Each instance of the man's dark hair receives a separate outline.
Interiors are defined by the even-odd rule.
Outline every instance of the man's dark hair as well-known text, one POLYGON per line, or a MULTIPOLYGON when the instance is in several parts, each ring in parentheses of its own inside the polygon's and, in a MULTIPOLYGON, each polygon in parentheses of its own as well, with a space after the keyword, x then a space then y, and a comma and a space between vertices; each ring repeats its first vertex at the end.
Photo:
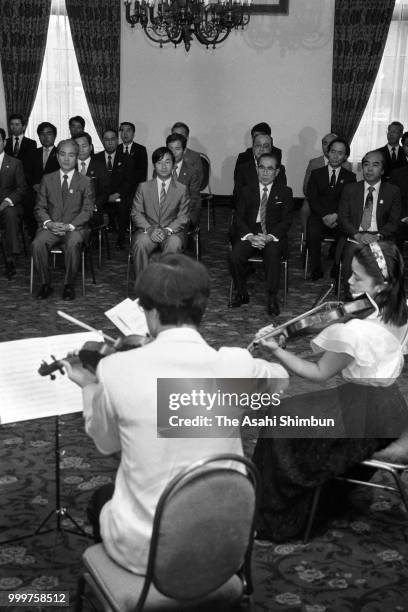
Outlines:
POLYGON ((37 128, 37 135, 39 136, 44 130, 48 128, 51 129, 55 138, 57 135, 57 130, 56 126, 55 126, 49 122, 43 122, 39 124, 37 128))
POLYGON ((334 143, 340 143, 344 145, 345 147, 346 152, 346 156, 349 157, 350 153, 350 146, 347 140, 341 137, 336 137, 336 138, 332 140, 328 146, 328 151, 330 151, 334 143))
POLYGON ((161 257, 159 261, 150 264, 138 277, 136 284, 136 294, 143 309, 148 311, 155 308, 158 312, 161 325, 171 325, 180 326, 184 324, 199 326, 206 308, 209 295, 209 278, 206 268, 200 263, 189 257, 182 254, 169 254, 161 257))
POLYGON ((83 132, 77 136, 76 135, 74 139, 75 141, 78 139, 84 137, 87 139, 89 145, 92 145, 92 138, 90 134, 86 132, 83 132))
POLYGON ((85 121, 83 117, 79 116, 74 116, 69 119, 69 124, 70 126, 72 122, 77 122, 81 124, 83 131, 85 128, 85 121))
POLYGON ((175 122, 171 129, 172 132, 175 128, 181 128, 185 129, 188 135, 190 131, 188 126, 183 122, 175 122))
POLYGON ((118 137, 118 130, 115 129, 111 127, 108 127, 104 129, 102 135, 102 140, 107 132, 111 132, 115 133, 116 137, 118 137))
POLYGON ((379 154, 380 158, 381 156, 382 167, 384 170, 386 163, 386 162, 384 154, 380 149, 376 149, 374 150, 369 151, 363 156, 361 164, 362 163, 363 165, 368 154, 374 153, 379 154))
POLYGON ((408 137, 408 132, 404 132, 402 136, 401 137, 401 144, 404 145, 405 141, 408 137))
POLYGON ((182 146, 183 150, 185 150, 187 145, 187 140, 183 135, 178 133, 173 133, 175 134, 170 134, 166 139, 166 145, 168 148, 168 145, 174 142, 180 142, 182 146))
POLYGON ((171 150, 167 147, 158 147, 152 154, 152 161, 153 165, 162 160, 166 153, 168 153, 171 157, 174 165, 175 160, 174 155, 171 150))
POLYGON ((23 115, 19 113, 14 113, 9 116, 9 123, 10 125, 11 121, 16 119, 21 121, 22 125, 26 125, 26 122, 23 115))
POLYGON ((122 129, 123 126, 128 126, 133 130, 131 131, 135 132, 135 125, 132 123, 128 121, 125 121, 120 123, 120 128, 118 129, 122 129))
POLYGON ((6 133, 4 129, 2 128, 0 128, 0 135, 2 139, 2 140, 6 140, 6 133))
POLYGON ((271 135, 271 128, 268 123, 262 122, 261 123, 254 125, 251 130, 251 137, 253 138, 254 133, 261 133, 271 135))
POLYGON ((281 161, 280 156, 278 152, 271 151, 270 153, 262 153, 258 160, 258 167, 263 158, 267 158, 274 159, 276 162, 276 169, 280 168, 281 165, 281 161))
POLYGON ((404 127, 402 123, 398 121, 392 121, 388 126, 387 130, 388 129, 392 126, 398 126, 402 133, 404 128, 404 127))

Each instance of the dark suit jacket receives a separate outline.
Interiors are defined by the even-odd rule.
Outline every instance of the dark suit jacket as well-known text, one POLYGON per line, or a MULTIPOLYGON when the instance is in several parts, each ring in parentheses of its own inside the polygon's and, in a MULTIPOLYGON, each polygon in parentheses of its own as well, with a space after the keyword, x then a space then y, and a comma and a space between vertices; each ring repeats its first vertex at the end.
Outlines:
POLYGON ((196 167, 189 166, 183 159, 177 181, 187 186, 188 194, 190 199, 189 212, 190 220, 195 227, 199 222, 199 218, 201 205, 200 186, 200 176, 196 167))
POLYGON ((105 156, 105 151, 98 153, 94 156, 94 160, 102 166, 105 174, 104 181, 108 188, 108 195, 115 193, 119 193, 122 200, 128 198, 132 198, 134 194, 135 184, 133 171, 134 167, 132 162, 129 163, 128 156, 120 152, 118 147, 115 155, 112 172, 109 172, 106 165, 105 156))
MULTIPOLYGON (((27 182, 30 187, 33 185, 34 157, 37 149, 37 145, 35 141, 24 136, 20 143, 19 152, 17 158, 22 162, 25 176, 27 182)), ((10 137, 6 139, 5 151, 8 155, 13 156, 13 138, 10 137)))
POLYGON ((21 204, 26 192, 27 186, 21 161, 11 156, 4 154, 3 162, 0 171, 0 204, 5 198, 9 198, 13 203, 15 205, 21 204))
POLYGON ((157 179, 152 179, 140 184, 135 195, 131 212, 131 218, 136 229, 147 229, 153 226, 166 227, 170 228, 175 232, 181 232, 189 221, 189 198, 187 192, 187 187, 180 182, 171 180, 168 189, 164 205, 160 209, 157 179))
MULTIPOLYGON (((254 159, 253 151, 252 147, 248 147, 244 152, 239 153, 236 162, 234 170, 234 182, 236 179, 236 175, 238 167, 242 164, 250 162, 254 159)), ((278 155, 280 163, 282 156, 282 150, 278 148, 273 146, 272 148, 272 152, 278 155)))
MULTIPOLYGON (((104 165, 101 161, 92 156, 89 163, 86 176, 90 178, 95 195, 95 205, 98 210, 107 202, 109 194, 110 183, 108 174, 104 165)), ((78 171, 80 167, 80 160, 78 160, 78 171)))
POLYGON ((394 169, 408 164, 405 154, 401 146, 399 146, 398 151, 396 162, 393 163, 387 145, 378 149, 378 150, 382 152, 385 158, 385 164, 384 171, 383 180, 389 180, 391 173, 394 169))
POLYGON ((48 174, 54 172, 60 168, 59 163, 57 157, 57 148, 54 146, 50 152, 45 166, 43 169, 43 147, 37 148, 33 157, 33 185, 39 184, 43 175, 48 174))
POLYGON ((337 213, 340 199, 344 186, 348 183, 352 183, 356 182, 356 175, 341 167, 335 187, 331 188, 328 168, 325 166, 312 171, 308 182, 307 197, 313 214, 319 217, 322 217, 328 214, 337 213))
MULTIPOLYGON (((408 165, 405 165, 398 168, 394 169, 391 173, 390 183, 394 184, 399 187, 401 194, 401 218, 404 218, 408 216, 408 165)), ((404 227, 406 226, 404 223, 404 227)))
MULTIPOLYGON (((338 221, 340 230, 344 235, 343 244, 346 236, 351 237, 359 232, 364 206, 364 181, 359 181, 358 183, 348 184, 343 189, 338 212, 338 221)), ((400 190, 396 186, 386 182, 381 182, 378 198, 376 216, 378 232, 384 235, 385 239, 393 239, 400 220, 401 204, 400 190)))
MULTIPOLYGON (((267 233, 270 233, 280 239, 285 238, 292 222, 294 204, 291 189, 281 184, 274 182, 272 186, 268 200, 266 211, 266 225, 267 233)), ((236 237, 241 238, 249 233, 256 233, 257 229, 257 225, 256 221, 260 205, 260 198, 259 181, 246 186, 240 191, 235 217, 236 237)))
MULTIPOLYGON (((238 166, 235 179, 233 197, 236 203, 238 199, 240 190, 247 185, 258 183, 258 175, 253 154, 252 157, 249 161, 238 166)), ((279 173, 275 180, 278 183, 287 186, 287 181, 285 167, 281 164, 279 173)))
MULTIPOLYGON (((134 189, 136 189, 138 184, 142 182, 146 181, 147 177, 148 163, 147 151, 144 146, 136 142, 132 142, 130 149, 128 154, 133 165, 132 177, 134 189)), ((120 143, 116 151, 122 155, 126 155, 124 151, 124 145, 120 143)))
POLYGON ((67 200, 64 207, 63 203, 61 185, 60 170, 53 173, 44 175, 41 182, 34 211, 35 218, 40 226, 47 220, 57 221, 74 225, 76 229, 84 228, 91 217, 94 209, 95 201, 94 193, 90 178, 81 175, 78 171, 74 172, 70 185, 67 200))

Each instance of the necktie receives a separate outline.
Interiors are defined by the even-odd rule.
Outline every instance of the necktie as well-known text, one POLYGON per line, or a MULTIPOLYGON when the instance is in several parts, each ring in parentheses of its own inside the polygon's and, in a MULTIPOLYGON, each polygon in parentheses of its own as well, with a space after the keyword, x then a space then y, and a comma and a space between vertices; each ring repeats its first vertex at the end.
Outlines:
POLYGON ((63 176, 62 189, 62 194, 63 204, 65 205, 66 200, 68 195, 68 183, 67 178, 68 180, 68 175, 64 174, 63 176))
POLYGON ((49 149, 44 147, 43 150, 43 169, 44 169, 47 163, 47 162, 49 155, 49 149))
POLYGON ((333 168, 332 173, 330 180, 330 188, 334 188, 336 185, 336 172, 333 168))
POLYGON ((113 167, 112 164, 112 156, 110 155, 108 155, 108 159, 107 168, 109 172, 112 171, 113 167))
POLYGON ((361 227, 363 231, 367 231, 371 226, 371 222, 373 206, 373 195, 374 187, 370 186, 368 188, 368 193, 366 197, 361 223, 361 227))
POLYGON ((162 188, 161 188, 159 204, 160 208, 163 206, 166 199, 166 195, 165 182, 162 182, 162 188))
POLYGON ((177 166, 178 165, 174 166, 172 173, 172 177, 176 182, 178 178, 177 170, 177 166))
POLYGON ((86 166, 85 162, 82 161, 81 164, 81 169, 80 173, 83 175, 86 175, 86 166))
POLYGON ((129 154, 128 147, 128 145, 126 145, 125 148, 125 154, 129 154))
POLYGON ((260 219, 261 223, 262 233, 265 234, 267 233, 266 228, 266 209, 268 198, 268 190, 266 186, 264 186, 263 191, 262 197, 260 205, 260 219))
POLYGON ((392 149, 391 159, 394 164, 396 161, 396 156, 395 147, 392 147, 392 149))
POLYGON ((19 142, 19 137, 17 137, 16 136, 15 141, 13 152, 14 157, 17 157, 19 153, 19 147, 20 149, 19 142))

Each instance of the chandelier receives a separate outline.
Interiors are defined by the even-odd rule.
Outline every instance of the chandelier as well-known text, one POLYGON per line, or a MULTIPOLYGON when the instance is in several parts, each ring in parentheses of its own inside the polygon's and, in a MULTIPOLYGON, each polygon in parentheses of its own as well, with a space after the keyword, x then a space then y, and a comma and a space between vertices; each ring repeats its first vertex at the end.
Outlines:
POLYGON ((167 43, 172 43, 175 47, 183 42, 187 51, 189 51, 193 35, 203 45, 215 47, 226 39, 233 29, 243 29, 250 21, 249 8, 252 0, 132 0, 125 0, 126 14, 126 20, 133 27, 139 23, 149 39, 159 44, 161 48, 167 43))

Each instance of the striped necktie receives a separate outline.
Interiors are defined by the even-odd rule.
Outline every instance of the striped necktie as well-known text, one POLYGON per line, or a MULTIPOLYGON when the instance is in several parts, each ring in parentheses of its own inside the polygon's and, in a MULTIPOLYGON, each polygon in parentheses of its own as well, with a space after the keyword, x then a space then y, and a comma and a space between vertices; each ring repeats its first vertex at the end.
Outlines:
POLYGON ((267 233, 266 228, 266 209, 268 198, 268 188, 264 185, 262 197, 260 205, 260 219, 262 231, 263 235, 267 233))
POLYGON ((159 203, 160 208, 164 205, 166 198, 166 194, 165 183, 163 180, 162 185, 162 187, 161 187, 159 203))
POLYGON ((69 189, 68 188, 68 183, 67 178, 68 180, 68 175, 64 174, 63 176, 63 180, 61 190, 62 188, 62 194, 63 204, 65 205, 68 194, 69 189))
POLYGON ((15 142, 13 150, 13 156, 16 157, 18 156, 20 148, 19 139, 19 137, 15 137, 15 142))
POLYGON ((368 231, 371 225, 371 221, 373 208, 373 191, 376 189, 372 186, 368 186, 368 193, 366 197, 363 213, 361 221, 361 227, 363 231, 368 231))
POLYGON ((81 164, 81 168, 80 172, 82 175, 86 175, 86 165, 84 161, 82 161, 81 164))

